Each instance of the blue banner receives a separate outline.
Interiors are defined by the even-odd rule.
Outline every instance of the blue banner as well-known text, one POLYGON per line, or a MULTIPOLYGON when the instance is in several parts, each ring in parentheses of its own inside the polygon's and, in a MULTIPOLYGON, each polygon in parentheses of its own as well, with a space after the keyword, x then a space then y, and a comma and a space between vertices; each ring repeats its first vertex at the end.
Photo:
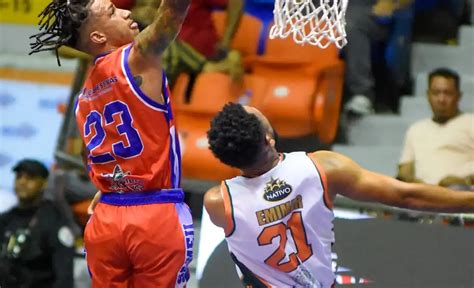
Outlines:
POLYGON ((48 168, 52 168, 54 151, 63 117, 57 110, 58 104, 66 102, 69 95, 70 87, 66 86, 41 84, 6 80, 0 80, 0 212, 4 211, 13 205, 16 199, 13 191, 14 175, 12 168, 18 161, 24 158, 32 158, 43 162, 48 168))

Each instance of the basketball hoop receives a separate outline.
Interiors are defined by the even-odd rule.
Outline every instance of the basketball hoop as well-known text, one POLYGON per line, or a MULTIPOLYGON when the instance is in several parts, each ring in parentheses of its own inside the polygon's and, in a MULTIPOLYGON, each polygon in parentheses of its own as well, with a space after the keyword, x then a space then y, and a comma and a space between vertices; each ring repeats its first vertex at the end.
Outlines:
POLYGON ((269 37, 272 39, 279 38, 285 38, 291 35, 296 43, 301 44, 309 44, 318 46, 322 48, 327 48, 333 42, 338 48, 342 48, 347 43, 345 27, 345 14, 347 7, 348 0, 320 0, 319 6, 314 3, 319 0, 275 0, 274 15, 274 24, 271 28, 269 37))

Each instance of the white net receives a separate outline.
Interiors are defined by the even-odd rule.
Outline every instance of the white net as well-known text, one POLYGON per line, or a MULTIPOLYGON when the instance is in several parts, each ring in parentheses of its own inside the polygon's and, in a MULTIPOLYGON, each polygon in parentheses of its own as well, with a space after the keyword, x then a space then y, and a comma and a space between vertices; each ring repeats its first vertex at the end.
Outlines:
POLYGON ((342 48, 347 42, 345 28, 345 14, 347 7, 348 0, 279 0, 275 0, 274 15, 274 24, 270 30, 270 38, 285 38, 291 35, 296 43, 301 44, 306 43, 324 48, 328 47, 333 42, 338 48, 342 48), (314 3, 319 1, 319 5, 314 3))

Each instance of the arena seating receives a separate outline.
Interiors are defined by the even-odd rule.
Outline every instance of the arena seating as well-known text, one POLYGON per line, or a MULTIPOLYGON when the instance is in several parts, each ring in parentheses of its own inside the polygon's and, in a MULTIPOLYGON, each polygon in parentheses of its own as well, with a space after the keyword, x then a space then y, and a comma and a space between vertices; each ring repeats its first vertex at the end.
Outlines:
MULTIPOLYGON (((344 66, 339 57, 339 50, 335 47, 322 49, 309 45, 302 46, 294 43, 292 39, 268 39, 268 28, 257 18, 245 13, 231 46, 240 52, 244 60, 246 72, 242 83, 233 83, 229 76, 219 73, 202 73, 192 82, 189 75, 181 75, 173 88, 174 105, 177 122, 183 147, 183 176, 187 178, 206 180, 218 180, 236 175, 237 171, 226 167, 217 161, 207 148, 206 132, 212 117, 229 101, 237 101, 243 104, 249 104, 259 109, 267 116, 282 138, 292 139, 311 135, 326 143, 333 143, 337 131, 342 93, 344 66), (264 51, 257 52, 260 41, 264 41, 264 51), (190 98, 189 104, 184 100, 190 98)), ((227 13, 220 11, 215 11, 213 17, 219 33, 223 33, 227 13)))

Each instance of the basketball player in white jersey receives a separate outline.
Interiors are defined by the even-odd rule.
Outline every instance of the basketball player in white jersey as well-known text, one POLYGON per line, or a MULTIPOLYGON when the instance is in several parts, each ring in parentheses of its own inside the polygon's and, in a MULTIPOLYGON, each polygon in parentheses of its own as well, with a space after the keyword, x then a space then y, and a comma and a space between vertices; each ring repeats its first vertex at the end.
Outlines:
POLYGON ((474 193, 454 191, 436 186, 406 183, 363 169, 350 159, 337 153, 326 151, 310 153, 299 152, 280 154, 276 151, 274 132, 268 120, 257 109, 236 104, 227 104, 213 120, 208 135, 210 147, 214 155, 226 164, 240 169, 242 175, 223 182, 221 187, 212 188, 206 193, 204 203, 213 223, 224 229, 230 253, 239 270, 246 287, 333 287, 335 278, 331 265, 331 246, 334 241, 332 203, 337 193, 356 200, 376 202, 399 207, 420 210, 442 212, 474 212, 474 193))

